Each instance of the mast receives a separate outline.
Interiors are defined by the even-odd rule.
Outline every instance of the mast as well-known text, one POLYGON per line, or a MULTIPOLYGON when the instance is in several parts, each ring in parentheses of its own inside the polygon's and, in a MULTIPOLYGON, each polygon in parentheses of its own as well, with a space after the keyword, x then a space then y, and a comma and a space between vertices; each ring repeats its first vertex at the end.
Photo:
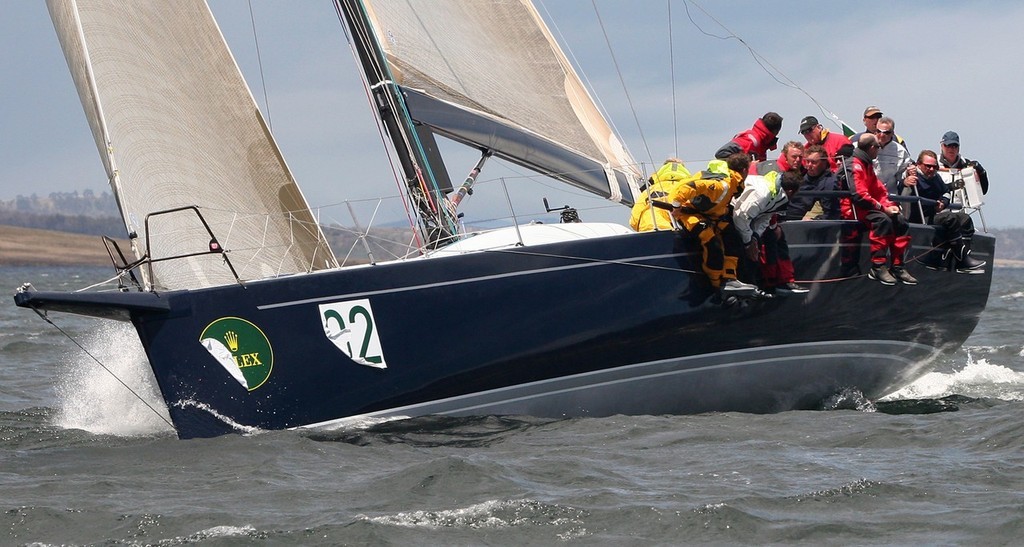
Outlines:
POLYGON ((361 0, 335 0, 336 8, 340 11, 353 39, 365 78, 373 97, 377 113, 398 155, 410 199, 415 207, 427 248, 433 249, 451 242, 458 232, 445 193, 450 187, 429 128, 415 123, 408 111, 403 91, 391 76, 386 58, 361 0))

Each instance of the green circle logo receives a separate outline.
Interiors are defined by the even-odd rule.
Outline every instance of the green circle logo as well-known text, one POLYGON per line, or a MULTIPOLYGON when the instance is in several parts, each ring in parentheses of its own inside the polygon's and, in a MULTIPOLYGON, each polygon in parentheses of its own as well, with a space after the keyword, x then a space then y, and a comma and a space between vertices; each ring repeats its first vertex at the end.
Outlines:
POLYGON ((261 329, 249 321, 236 317, 224 317, 216 320, 209 324, 200 335, 200 342, 225 370, 244 387, 250 391, 257 389, 269 378, 273 367, 273 351, 269 341, 261 329))

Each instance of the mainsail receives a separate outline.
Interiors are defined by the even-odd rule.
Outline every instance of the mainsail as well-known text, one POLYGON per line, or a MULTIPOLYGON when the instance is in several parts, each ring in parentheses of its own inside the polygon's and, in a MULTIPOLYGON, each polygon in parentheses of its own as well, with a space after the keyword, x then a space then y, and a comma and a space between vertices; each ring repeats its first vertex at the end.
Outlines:
POLYGON ((510 0, 503 2, 477 2, 461 0, 367 0, 362 2, 379 44, 387 58, 390 77, 401 87, 412 119, 447 137, 476 147, 611 200, 632 204, 641 172, 602 115, 530 0, 510 0))
POLYGON ((158 259, 207 252, 212 240, 200 217, 191 209, 150 217, 147 227, 147 214, 196 205, 242 281, 336 266, 335 258, 284 160, 204 0, 175 0, 171 2, 132 2, 121 0, 48 0, 49 10, 137 256, 154 258, 149 286, 166 289, 206 287, 236 282, 218 253, 164 261, 158 259))

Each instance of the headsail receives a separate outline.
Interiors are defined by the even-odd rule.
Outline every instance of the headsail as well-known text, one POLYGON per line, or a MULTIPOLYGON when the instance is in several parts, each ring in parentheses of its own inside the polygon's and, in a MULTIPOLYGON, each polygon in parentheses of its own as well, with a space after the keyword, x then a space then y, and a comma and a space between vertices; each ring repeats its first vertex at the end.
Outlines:
MULTIPOLYGON (((137 256, 164 257, 200 252, 208 248, 210 237, 195 212, 187 211, 152 217, 146 234, 146 217, 152 212, 197 205, 243 281, 336 266, 336 261, 285 162, 204 0, 176 0, 172 2, 126 2, 122 0, 48 0, 49 10, 123 216, 137 256)), ((217 254, 153 263, 151 285, 160 288, 196 288, 232 283, 236 280, 217 254)))
POLYGON ((391 76, 404 90, 411 118, 450 138, 493 152, 495 155, 556 178, 603 197, 632 204, 641 173, 600 112, 530 0, 511 0, 491 2, 468 2, 464 0, 368 0, 363 3, 379 43, 387 57, 391 76))

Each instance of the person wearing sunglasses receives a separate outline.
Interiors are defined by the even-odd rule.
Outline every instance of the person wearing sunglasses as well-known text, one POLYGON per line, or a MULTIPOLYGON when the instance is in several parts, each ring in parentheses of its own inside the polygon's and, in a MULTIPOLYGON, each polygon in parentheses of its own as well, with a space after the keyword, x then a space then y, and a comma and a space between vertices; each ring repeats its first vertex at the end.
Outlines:
POLYGON ((986 263, 971 256, 971 241, 975 231, 973 219, 966 212, 949 210, 951 186, 946 184, 939 174, 940 162, 937 154, 931 150, 923 150, 918 156, 914 170, 916 176, 907 178, 901 185, 901 193, 907 193, 932 200, 931 203, 911 203, 909 219, 911 223, 922 223, 936 226, 932 242, 932 249, 922 257, 921 262, 928 268, 934 270, 951 270, 963 274, 981 274, 986 263))
POLYGON ((830 169, 834 172, 838 166, 836 157, 840 149, 851 144, 849 139, 841 134, 832 132, 825 128, 820 124, 815 116, 806 116, 801 121, 799 128, 799 132, 806 140, 805 148, 814 145, 822 145, 828 153, 828 157, 830 169))
POLYGON ((913 162, 909 151, 895 140, 895 123, 892 118, 883 116, 878 122, 875 134, 878 140, 879 148, 877 159, 876 173, 889 193, 896 193, 900 182, 907 174, 913 162))
MULTIPOLYGON (((855 134, 850 140, 855 144, 864 132, 876 134, 878 121, 884 116, 883 112, 876 106, 869 106, 864 110, 863 120, 865 127, 865 131, 855 134)), ((905 147, 907 147, 905 140, 900 135, 893 133, 894 140, 905 147)))

